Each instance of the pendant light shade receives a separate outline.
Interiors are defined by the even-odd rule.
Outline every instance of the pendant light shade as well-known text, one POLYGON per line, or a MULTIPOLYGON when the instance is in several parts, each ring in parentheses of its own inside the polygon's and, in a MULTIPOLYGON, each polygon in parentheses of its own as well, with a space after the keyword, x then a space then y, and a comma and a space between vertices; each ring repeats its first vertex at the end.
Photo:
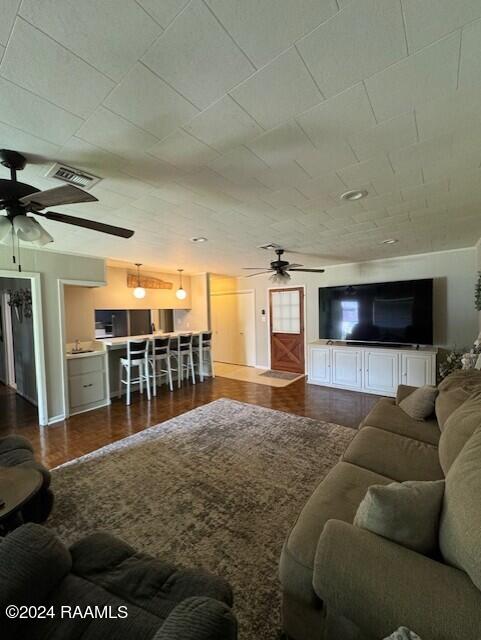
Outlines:
POLYGON ((187 292, 183 289, 182 282, 182 275, 183 269, 178 269, 179 274, 180 278, 180 285, 177 291, 176 292, 176 297, 180 300, 184 300, 187 296, 187 292))
POLYGON ((137 268, 137 286, 134 290, 133 293, 134 297, 138 299, 142 299, 145 298, 146 292, 144 288, 140 286, 140 269, 141 263, 135 263, 135 264, 137 268))

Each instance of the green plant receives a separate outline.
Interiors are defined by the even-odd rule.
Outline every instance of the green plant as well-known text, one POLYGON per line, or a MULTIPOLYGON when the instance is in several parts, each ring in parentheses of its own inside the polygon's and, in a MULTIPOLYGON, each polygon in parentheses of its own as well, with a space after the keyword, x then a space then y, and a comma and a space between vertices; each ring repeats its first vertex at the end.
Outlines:
POLYGON ((439 364, 439 375, 441 379, 445 378, 454 371, 462 369, 463 364, 462 359, 464 354, 463 351, 455 349, 449 352, 445 360, 439 364))
POLYGON ((476 310, 481 311, 481 271, 479 271, 478 274, 478 278, 477 282, 475 286, 475 306, 476 310))

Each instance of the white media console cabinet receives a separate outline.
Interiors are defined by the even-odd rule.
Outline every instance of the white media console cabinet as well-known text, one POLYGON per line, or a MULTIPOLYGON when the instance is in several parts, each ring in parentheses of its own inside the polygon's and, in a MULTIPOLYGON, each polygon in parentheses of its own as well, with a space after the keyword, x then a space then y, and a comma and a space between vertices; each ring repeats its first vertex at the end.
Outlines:
POLYGON ((329 344, 324 339, 308 344, 308 383, 388 396, 395 396, 398 385, 403 384, 417 387, 436 384, 436 359, 437 349, 433 347, 407 348, 396 348, 372 346, 360 346, 348 343, 336 342, 329 344))

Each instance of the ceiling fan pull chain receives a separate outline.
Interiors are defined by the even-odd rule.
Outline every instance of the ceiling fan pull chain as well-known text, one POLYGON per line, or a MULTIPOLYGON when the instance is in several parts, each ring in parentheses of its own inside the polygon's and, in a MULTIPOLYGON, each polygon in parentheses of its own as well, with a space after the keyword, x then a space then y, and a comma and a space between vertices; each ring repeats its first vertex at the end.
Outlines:
POLYGON ((15 249, 15 234, 14 229, 12 224, 11 232, 12 238, 12 261, 14 265, 18 262, 16 262, 15 249))
POLYGON ((21 257, 20 240, 17 234, 17 245, 18 263, 18 271, 21 272, 22 272, 21 261, 21 257))

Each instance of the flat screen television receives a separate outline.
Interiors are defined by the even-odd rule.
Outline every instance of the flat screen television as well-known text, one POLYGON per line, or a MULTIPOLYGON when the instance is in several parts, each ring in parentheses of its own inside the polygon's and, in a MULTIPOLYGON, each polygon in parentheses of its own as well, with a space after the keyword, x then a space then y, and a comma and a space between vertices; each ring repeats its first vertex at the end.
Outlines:
POLYGON ((389 344, 406 344, 433 345, 433 279, 420 279, 404 281, 319 288, 319 338, 324 339, 346 341, 389 344))

